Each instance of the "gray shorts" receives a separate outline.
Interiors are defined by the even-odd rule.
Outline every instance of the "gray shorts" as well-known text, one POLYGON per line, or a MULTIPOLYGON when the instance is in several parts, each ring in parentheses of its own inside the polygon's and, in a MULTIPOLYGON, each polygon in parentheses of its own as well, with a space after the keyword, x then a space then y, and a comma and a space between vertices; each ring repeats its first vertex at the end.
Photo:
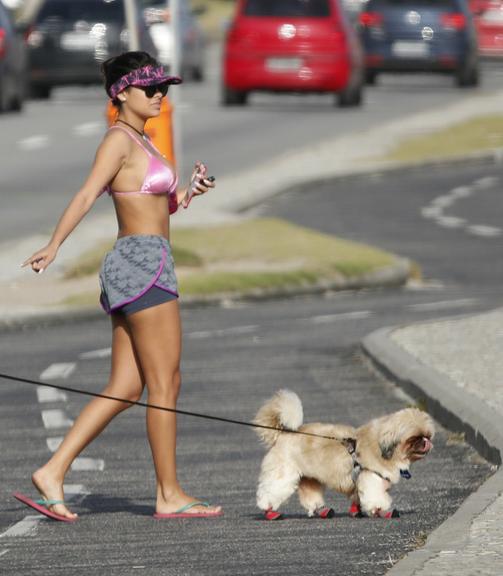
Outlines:
POLYGON ((161 236, 151 235, 133 235, 118 238, 112 250, 106 254, 101 267, 99 278, 101 289, 100 303, 107 313, 121 312, 127 314, 171 300, 178 297, 177 282, 174 270, 174 264, 169 243, 167 239, 161 236))

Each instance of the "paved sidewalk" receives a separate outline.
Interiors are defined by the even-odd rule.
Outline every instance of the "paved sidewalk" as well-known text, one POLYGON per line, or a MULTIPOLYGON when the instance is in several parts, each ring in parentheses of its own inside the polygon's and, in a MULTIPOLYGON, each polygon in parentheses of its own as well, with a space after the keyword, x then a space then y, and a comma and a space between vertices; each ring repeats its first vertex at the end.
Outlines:
MULTIPOLYGON (((469 442, 497 467, 501 462, 503 454, 503 356, 501 352, 503 341, 503 308, 491 312, 470 317, 448 319, 391 329, 384 329, 370 335, 363 342, 364 348, 378 366, 393 377, 411 395, 426 402, 428 411, 451 429, 463 432, 469 442)), ((390 570, 389 576, 500 576, 503 572, 503 470, 499 469, 477 492, 473 493, 455 514, 430 535, 424 547, 412 553, 390 570)))

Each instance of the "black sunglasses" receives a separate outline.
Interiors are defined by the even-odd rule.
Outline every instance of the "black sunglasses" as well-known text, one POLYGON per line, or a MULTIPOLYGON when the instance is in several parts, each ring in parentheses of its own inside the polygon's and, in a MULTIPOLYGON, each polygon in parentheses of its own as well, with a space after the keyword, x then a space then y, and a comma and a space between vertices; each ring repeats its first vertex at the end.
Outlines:
POLYGON ((163 82, 163 83, 146 86, 134 86, 140 89, 146 94, 147 98, 153 98, 156 93, 160 92, 163 97, 167 94, 169 87, 169 82, 163 82))

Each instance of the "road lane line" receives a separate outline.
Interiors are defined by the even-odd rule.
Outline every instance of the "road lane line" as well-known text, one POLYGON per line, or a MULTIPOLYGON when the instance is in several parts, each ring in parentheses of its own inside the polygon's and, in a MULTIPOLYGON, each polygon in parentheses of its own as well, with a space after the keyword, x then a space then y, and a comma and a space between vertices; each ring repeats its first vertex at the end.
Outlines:
POLYGON ((37 150, 48 146, 50 139, 47 135, 36 135, 22 139, 17 142, 18 147, 25 151, 37 150))
POLYGON ((2 557, 3 556, 9 552, 9 549, 5 549, 0 552, 0 557, 2 557))
POLYGON ((40 521, 44 521, 46 518, 40 515, 29 515, 9 528, 4 533, 0 534, 0 538, 8 537, 31 536, 35 533, 38 525, 40 521))
POLYGON ((193 338, 195 339, 213 337, 220 337, 232 335, 238 335, 250 333, 255 332, 260 327, 256 325, 248 325, 246 326, 241 326, 223 329, 212 330, 204 331, 196 331, 186 334, 187 338, 193 338))
POLYGON ((62 437, 50 437, 45 439, 50 452, 56 452, 62 442, 63 442, 64 438, 62 437))
POLYGON ((480 301, 477 299, 471 299, 467 298, 469 299, 465 299, 442 301, 408 305, 407 308, 414 311, 432 311, 444 309, 464 307, 468 307, 478 303, 480 301))
POLYGON ((105 463, 103 459, 95 459, 87 457, 78 457, 72 462, 71 469, 74 471, 103 471, 105 467, 105 463))
POLYGON ((487 176, 478 179, 474 181, 473 186, 474 186, 479 189, 485 189, 490 188, 498 183, 499 179, 498 177, 494 176, 487 176))
POLYGON ((358 311, 326 315, 322 315, 316 316, 309 318, 304 319, 302 321, 317 324, 324 324, 334 322, 341 320, 356 319, 361 319, 369 317, 373 313, 367 309, 362 311, 358 311))
POLYGON ((497 237, 501 235, 501 229, 497 227, 488 226, 484 225, 471 225, 467 227, 468 232, 474 235, 490 238, 491 237, 497 237))
POLYGON ((63 392, 56 389, 39 387, 37 390, 37 394, 39 403, 45 403, 56 402, 60 401, 65 402, 67 401, 67 395, 63 392))
POLYGON ((59 378, 63 379, 68 377, 74 370, 76 366, 76 363, 54 363, 41 373, 40 378, 42 380, 59 379, 59 378))
POLYGON ((51 410, 43 410, 41 413, 45 428, 49 430, 53 429, 64 428, 70 428, 73 424, 73 420, 69 419, 66 415, 64 411, 59 409, 55 409, 51 410))
POLYGON ((99 134, 103 132, 103 123, 94 121, 92 122, 88 122, 77 125, 73 128, 73 134, 80 137, 93 136, 99 134))
POLYGON ((79 355, 79 359, 95 359, 106 358, 111 356, 111 348, 110 347, 82 353, 79 355))

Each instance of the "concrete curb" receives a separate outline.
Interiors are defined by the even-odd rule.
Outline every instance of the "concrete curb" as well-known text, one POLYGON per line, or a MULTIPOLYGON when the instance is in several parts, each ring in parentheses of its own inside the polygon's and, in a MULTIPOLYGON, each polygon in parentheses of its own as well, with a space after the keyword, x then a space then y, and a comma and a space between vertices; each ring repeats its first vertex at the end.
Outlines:
MULTIPOLYGON (((396 328, 384 328, 372 333, 362 340, 362 349, 378 369, 392 379, 410 395, 419 400, 425 402, 428 412, 441 423, 453 431, 464 432, 467 441, 492 463, 500 465, 503 457, 503 426, 500 416, 479 399, 463 391, 445 376, 423 364, 391 340, 391 335, 396 328)), ((413 552, 397 563, 387 574, 391 576, 411 576, 429 560, 443 551, 455 552, 463 549, 468 540, 472 522, 479 515, 503 492, 503 469, 500 469, 463 503, 456 513, 430 534, 424 547, 413 552)))
MULTIPOLYGON (((399 257, 393 265, 353 278, 340 278, 334 281, 324 281, 314 285, 277 289, 271 289, 257 290, 246 294, 236 293, 221 293, 213 296, 203 297, 181 297, 181 305, 185 308, 192 308, 206 306, 221 306, 230 301, 256 301, 320 294, 332 291, 352 290, 399 287, 405 284, 410 276, 413 262, 399 257)), ((0 333, 23 328, 58 325, 80 321, 90 321, 104 318, 104 312, 98 307, 84 307, 80 308, 72 307, 61 307, 57 309, 35 313, 20 314, 6 319, 0 319, 0 333)))

